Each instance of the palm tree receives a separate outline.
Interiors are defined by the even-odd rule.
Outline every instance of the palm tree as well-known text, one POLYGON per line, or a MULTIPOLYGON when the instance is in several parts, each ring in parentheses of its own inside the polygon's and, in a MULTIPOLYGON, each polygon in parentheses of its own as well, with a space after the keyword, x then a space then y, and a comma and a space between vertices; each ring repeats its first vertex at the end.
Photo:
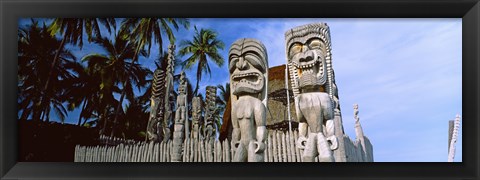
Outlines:
POLYGON ((93 116, 94 111, 93 106, 94 99, 99 99, 98 95, 100 91, 97 85, 101 83, 101 81, 99 78, 90 74, 87 67, 82 67, 82 70, 79 71, 78 77, 74 80, 73 87, 69 89, 66 93, 68 97, 68 110, 72 111, 82 105, 78 120, 77 126, 85 124, 88 119, 93 116), (82 118, 86 120, 82 124, 82 118))
POLYGON ((223 124, 223 116, 227 107, 227 103, 230 97, 230 83, 226 82, 224 86, 220 84, 217 85, 217 89, 221 90, 217 92, 219 92, 219 93, 216 98, 216 108, 214 112, 214 117, 217 130, 217 132, 219 132, 222 124, 223 124))
POLYGON ((63 104, 66 99, 64 93, 67 89, 65 88, 71 86, 72 80, 76 78, 75 74, 81 66, 75 59, 76 59, 70 51, 63 49, 58 53, 57 48, 61 42, 50 35, 44 23, 42 28, 38 27, 38 22, 32 19, 32 24, 25 28, 20 28, 18 46, 19 51, 18 56, 18 68, 19 109, 23 111, 19 119, 26 120, 32 114, 34 120, 42 120, 49 121, 49 113, 52 108, 62 122, 67 114, 66 109, 63 104), (44 84, 49 80, 53 82, 48 91, 42 91, 44 84), (60 61, 50 68, 50 61, 55 55, 60 61), (43 105, 37 104, 43 99, 43 105), (46 76, 49 73, 53 78, 46 76))
POLYGON ((36 102, 40 97, 41 95, 39 91, 36 91, 38 84, 35 79, 35 75, 34 73, 40 69, 35 67, 42 63, 44 58, 37 52, 35 47, 39 46, 37 43, 41 42, 44 38, 42 30, 38 25, 38 22, 32 19, 32 24, 24 28, 20 28, 18 34, 18 98, 19 112, 22 111, 22 113, 18 119, 26 120, 32 111, 35 111, 32 102, 36 102))
POLYGON ((197 64, 197 68, 196 79, 197 77, 196 86, 194 92, 195 96, 198 93, 199 83, 202 77, 202 73, 205 73, 211 75, 211 72, 209 64, 209 60, 213 62, 220 67, 224 64, 224 60, 219 53, 217 49, 224 49, 224 43, 217 38, 217 33, 212 30, 208 29, 201 29, 199 32, 195 26, 195 34, 193 38, 193 41, 185 40, 180 43, 180 48, 179 53, 182 57, 188 54, 192 54, 181 65, 186 69, 191 69, 196 62, 197 64))
MULTIPOLYGON (((100 81, 97 86, 101 92, 100 97, 100 108, 104 111, 102 114, 104 124, 101 130, 102 135, 104 133, 106 128, 110 111, 110 107, 121 106, 122 101, 115 101, 113 97, 113 92, 124 93, 130 100, 135 99, 134 90, 134 86, 139 90, 147 86, 149 82, 145 79, 152 73, 148 69, 141 67, 138 63, 134 63, 134 60, 137 56, 134 44, 127 40, 119 36, 116 36, 113 42, 106 38, 98 38, 92 41, 100 45, 106 52, 106 54, 97 54, 95 53, 87 55, 81 59, 84 61, 88 61, 88 70, 95 76, 100 77, 100 81), (123 82, 122 86, 123 90, 116 86, 123 82)), ((146 57, 146 52, 142 50, 138 54, 146 57)))
MULTIPOLYGON (((55 55, 52 59, 51 65, 49 69, 47 79, 44 85, 43 90, 45 92, 49 90, 50 81, 53 76, 51 71, 56 65, 60 55, 66 43, 71 43, 77 45, 81 48, 83 47, 83 41, 84 27, 89 41, 90 41, 95 37, 101 37, 101 31, 99 26, 99 22, 105 26, 109 32, 111 32, 111 28, 115 29, 116 24, 114 18, 56 18, 48 28, 51 36, 55 36, 58 32, 63 36, 62 40, 59 45, 55 55)), ((45 102, 49 100, 41 98, 35 105, 39 108, 45 108, 45 102)), ((39 119, 40 114, 34 112, 33 118, 34 120, 39 119)))
POLYGON ((147 53, 149 56, 152 44, 152 40, 159 45, 159 52, 162 52, 163 48, 163 39, 162 34, 167 34, 168 38, 171 43, 175 42, 175 37, 170 26, 173 26, 177 32, 181 24, 185 29, 189 28, 190 24, 189 20, 185 18, 126 18, 122 23, 120 32, 125 37, 136 43, 136 50, 138 51, 145 48, 145 46, 148 46, 147 53))
MULTIPOLYGON (((184 18, 127 18, 122 22, 122 26, 120 31, 120 35, 125 39, 129 40, 135 44, 135 55, 132 62, 135 63, 138 58, 138 54, 148 46, 147 51, 147 55, 149 57, 153 39, 159 46, 159 52, 162 52, 162 42, 163 44, 162 34, 166 33, 171 43, 175 42, 175 38, 171 28, 169 24, 173 26, 177 30, 179 29, 179 25, 183 25, 184 28, 188 29, 189 25, 189 20, 184 18)), ((117 124, 117 119, 121 109, 123 109, 121 106, 125 97, 126 90, 124 89, 121 94, 119 103, 117 106, 114 121, 114 125, 117 124)), ((127 79, 123 82, 124 88, 127 83, 127 79)), ((112 135, 114 134, 115 128, 112 131, 112 135)), ((130 70, 127 72, 131 72, 131 68, 130 70)))
POLYGON ((81 113, 79 118, 83 118, 88 119, 88 117, 83 115, 88 113, 84 113, 84 111, 89 112, 93 116, 97 118, 97 128, 103 128, 99 131, 104 131, 107 122, 111 111, 112 104, 116 104, 113 94, 115 92, 119 92, 118 88, 114 79, 115 76, 110 74, 114 69, 110 66, 111 61, 108 56, 97 54, 90 54, 83 57, 82 60, 83 62, 87 62, 87 66, 84 73, 87 78, 92 77, 89 81, 85 81, 79 89, 91 89, 83 91, 83 93, 79 95, 80 100, 84 99, 84 108, 81 113), (101 122, 106 123, 102 126, 101 122))
POLYGON ((224 84, 226 85, 224 86, 220 84, 217 85, 217 89, 221 90, 218 92, 221 94, 217 95, 216 103, 224 108, 225 108, 230 97, 230 83, 228 82, 224 84))
POLYGON ((145 135, 145 128, 147 124, 149 117, 149 113, 147 112, 148 106, 144 106, 143 101, 141 98, 138 97, 134 99, 129 101, 129 103, 126 107, 126 108, 123 120, 121 123, 123 125, 121 129, 122 134, 123 138, 128 139, 132 139, 141 140, 145 138, 146 137, 141 137, 141 134, 145 135), (129 121, 131 119, 135 119, 135 123, 133 123, 129 121))

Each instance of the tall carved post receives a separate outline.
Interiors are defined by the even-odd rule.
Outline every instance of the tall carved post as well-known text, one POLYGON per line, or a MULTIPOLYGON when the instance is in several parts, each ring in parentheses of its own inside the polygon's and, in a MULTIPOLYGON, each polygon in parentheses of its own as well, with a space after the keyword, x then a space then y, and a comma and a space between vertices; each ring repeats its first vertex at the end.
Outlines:
POLYGON ((460 125, 460 115, 457 114, 455 119, 454 124, 452 135, 451 137, 452 137, 449 145, 448 160, 448 162, 452 162, 454 161, 455 151, 455 144, 457 140, 458 133, 460 125))
MULTIPOLYGON (((185 78, 184 92, 185 91, 183 99, 184 99, 185 103, 186 110, 183 112, 185 117, 185 124, 184 137, 187 139, 189 139, 191 131, 190 128, 191 127, 190 124, 188 110, 188 101, 187 97, 188 97, 187 85, 188 81, 187 82, 185 78)), ((183 72, 184 76, 186 75, 183 72)))
POLYGON ((206 94, 205 117, 205 126, 204 135, 207 141, 214 139, 215 139, 215 134, 214 119, 213 115, 216 108, 216 87, 214 86, 207 86, 206 89, 206 94))
MULTIPOLYGON (((356 138, 360 138, 364 136, 363 130, 360 123, 360 119, 358 115, 359 112, 358 107, 359 109, 358 104, 354 104, 354 112, 355 126, 356 138)), ((363 147, 364 149, 366 148, 364 147, 363 147)))
POLYGON ((297 146, 304 150, 302 157, 303 162, 313 162, 318 155, 320 162, 335 162, 332 151, 338 148, 337 138, 335 135, 334 110, 339 102, 335 102, 336 87, 334 83, 333 70, 331 60, 331 49, 329 27, 324 23, 315 23, 293 28, 285 33, 286 41, 286 47, 288 66, 291 77, 291 82, 295 98, 295 105, 298 121, 299 119, 299 137, 297 146))
POLYGON ((171 98, 175 95, 171 92, 173 92, 173 82, 174 62, 175 44, 170 44, 168 48, 168 50, 167 63, 168 63, 166 72, 165 85, 164 107, 164 116, 163 121, 161 125, 162 131, 162 139, 160 140, 167 141, 170 139, 170 131, 169 127, 172 121, 172 104, 171 102, 173 98, 171 98))
POLYGON ((158 133, 162 131, 159 129, 160 125, 161 119, 163 119, 163 111, 164 107, 163 104, 164 100, 163 97, 165 92, 164 88, 165 88, 165 72, 159 69, 154 70, 154 77, 151 92, 152 90, 151 101, 151 106, 150 116, 147 125, 146 136, 146 140, 153 141, 158 141, 158 133))
POLYGON ((266 125, 267 82, 268 80, 268 61, 266 48, 262 43, 255 39, 239 39, 232 44, 229 51, 229 64, 231 95, 232 109, 231 113, 233 129, 232 138, 232 148, 234 149, 233 162, 264 162, 265 141, 267 136, 266 125))
POLYGON ((208 162, 213 162, 213 154, 215 138, 215 128, 214 124, 215 122, 214 115, 216 108, 216 87, 214 86, 207 86, 206 89, 206 94, 205 117, 205 124, 204 135, 205 139, 206 157, 208 162))
POLYGON ((359 107, 358 104, 355 104, 353 105, 354 109, 355 129, 356 137, 356 139, 358 142, 359 140, 362 147, 363 152, 365 159, 365 161, 369 161, 370 159, 369 154, 367 151, 367 149, 365 143, 365 139, 363 129, 361 125, 359 115, 358 117, 359 109, 358 111, 359 107))
POLYGON ((182 159, 182 146, 184 141, 185 135, 185 124, 187 120, 187 115, 186 117, 187 109, 186 94, 187 82, 185 78, 185 73, 182 71, 181 73, 179 89, 179 94, 177 97, 175 115, 174 129, 173 136, 173 143, 172 162, 180 162, 182 159))
POLYGON ((192 101, 192 130, 191 135, 194 140, 198 140, 200 135, 200 122, 202 114, 202 102, 200 97, 194 97, 192 101))

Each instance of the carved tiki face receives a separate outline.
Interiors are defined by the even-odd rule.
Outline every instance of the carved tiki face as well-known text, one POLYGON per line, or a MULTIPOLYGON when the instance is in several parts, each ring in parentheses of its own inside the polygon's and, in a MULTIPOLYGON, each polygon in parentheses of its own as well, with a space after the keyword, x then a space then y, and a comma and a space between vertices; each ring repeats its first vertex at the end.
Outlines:
POLYGON ((216 87, 214 86, 207 86, 206 89, 206 95, 205 99, 206 103, 205 105, 207 120, 211 120, 213 114, 216 107, 216 87))
POLYGON ((290 30, 285 33, 286 39, 286 47, 287 57, 291 74, 293 74, 292 83, 293 86, 303 90, 310 90, 326 92, 325 86, 328 82, 327 62, 327 58, 329 55, 329 33, 328 26, 324 23, 317 23, 297 27, 290 30))
POLYGON ((182 71, 180 75, 180 84, 178 90, 180 95, 181 94, 185 94, 186 92, 186 77, 184 72, 182 71))
POLYGON ((268 63, 266 49, 262 43, 257 40, 253 39, 244 38, 236 41, 231 45, 229 53, 229 67, 231 87, 233 95, 238 96, 245 94, 258 94, 263 93, 264 88, 266 88, 266 82, 267 80, 265 75, 268 67, 268 63))
POLYGON ((201 110, 202 112, 201 101, 200 97, 194 97, 192 101, 192 119, 194 124, 198 124, 199 119, 200 120, 202 114, 201 110))

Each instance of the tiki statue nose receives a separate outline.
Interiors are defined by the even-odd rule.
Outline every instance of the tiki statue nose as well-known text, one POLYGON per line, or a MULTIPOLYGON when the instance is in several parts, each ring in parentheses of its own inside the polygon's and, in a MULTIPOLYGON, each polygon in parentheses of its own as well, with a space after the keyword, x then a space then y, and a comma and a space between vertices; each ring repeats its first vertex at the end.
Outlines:
POLYGON ((244 70, 248 67, 246 62, 244 58, 243 57, 239 57, 239 59, 236 64, 237 68, 241 70, 244 70))
POLYGON ((302 62, 302 61, 305 62, 313 60, 315 55, 313 51, 307 51, 303 53, 302 53, 299 58, 299 61, 302 62))

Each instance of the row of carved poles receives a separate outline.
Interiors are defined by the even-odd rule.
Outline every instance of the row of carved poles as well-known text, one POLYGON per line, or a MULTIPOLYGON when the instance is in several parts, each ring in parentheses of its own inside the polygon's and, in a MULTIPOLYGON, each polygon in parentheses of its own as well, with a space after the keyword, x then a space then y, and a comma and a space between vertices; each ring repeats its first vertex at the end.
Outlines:
MULTIPOLYGON (((132 144, 121 144, 113 146, 94 146, 90 147, 77 145, 75 149, 75 154, 74 161, 77 162, 172 162, 171 159, 173 148, 172 141, 158 143, 150 142, 139 142, 132 144)), ((222 142, 218 141, 206 141, 202 140, 186 139, 183 144, 182 162, 231 162, 232 158, 233 150, 228 139, 222 142)), ((291 132, 271 131, 266 141, 265 158, 265 162, 301 162, 302 150, 298 149, 295 142, 298 138, 298 131, 291 132)))

